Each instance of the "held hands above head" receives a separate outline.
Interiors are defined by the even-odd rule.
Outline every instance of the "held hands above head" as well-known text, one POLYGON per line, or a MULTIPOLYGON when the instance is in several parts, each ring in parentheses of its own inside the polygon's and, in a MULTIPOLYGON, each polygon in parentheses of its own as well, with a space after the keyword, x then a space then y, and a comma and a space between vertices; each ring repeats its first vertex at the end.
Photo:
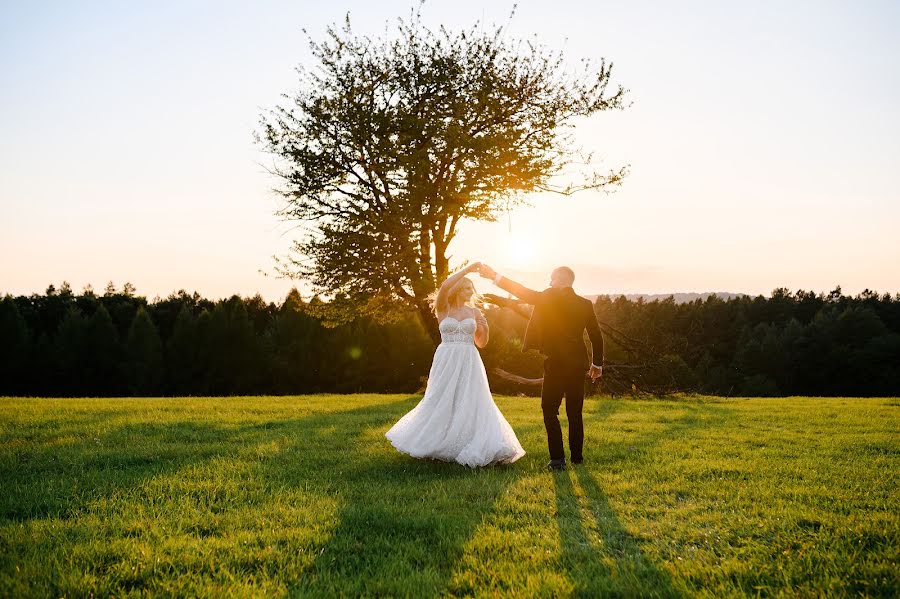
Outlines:
POLYGON ((471 263, 463 269, 463 273, 466 274, 477 271, 481 277, 488 279, 494 279, 498 273, 490 266, 479 261, 476 261, 471 263))
POLYGON ((490 279, 494 279, 497 274, 495 270, 486 264, 480 263, 479 273, 483 278, 490 279))

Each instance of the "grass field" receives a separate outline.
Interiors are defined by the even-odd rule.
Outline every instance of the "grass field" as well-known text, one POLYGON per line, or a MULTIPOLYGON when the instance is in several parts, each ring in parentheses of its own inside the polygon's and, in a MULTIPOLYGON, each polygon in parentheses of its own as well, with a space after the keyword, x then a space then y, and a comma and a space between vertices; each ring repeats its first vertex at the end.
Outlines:
POLYGON ((416 403, 417 397, 373 395, 341 396, 138 399, 0 399, 0 596, 205 595, 582 596, 897 596, 900 591, 900 436, 900 399, 741 399, 691 398, 651 401, 598 399, 586 401, 586 464, 558 474, 544 470, 547 455, 538 399, 496 398, 529 454, 511 466, 474 470, 452 464, 414 460, 396 453, 382 435, 392 423, 416 403))

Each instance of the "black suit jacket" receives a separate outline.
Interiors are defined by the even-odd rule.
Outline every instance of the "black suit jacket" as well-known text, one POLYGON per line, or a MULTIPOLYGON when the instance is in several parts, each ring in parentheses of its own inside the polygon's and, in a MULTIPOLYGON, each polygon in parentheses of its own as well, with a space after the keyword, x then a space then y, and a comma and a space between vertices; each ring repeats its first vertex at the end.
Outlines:
POLYGON ((535 307, 527 327, 523 346, 523 350, 536 349, 546 356, 550 362, 565 367, 579 368, 586 371, 592 363, 603 366, 604 347, 603 338, 591 301, 577 295, 571 287, 563 288, 549 288, 541 292, 534 291, 505 278, 500 281, 499 286, 535 307), (593 358, 589 357, 583 336, 586 329, 593 349, 593 358))

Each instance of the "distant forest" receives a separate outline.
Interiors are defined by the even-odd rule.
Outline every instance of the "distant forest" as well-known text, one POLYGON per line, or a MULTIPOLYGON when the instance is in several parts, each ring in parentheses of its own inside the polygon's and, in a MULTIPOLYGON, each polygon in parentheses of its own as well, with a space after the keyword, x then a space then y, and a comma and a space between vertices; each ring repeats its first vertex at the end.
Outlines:
MULTIPOLYGON (((333 392, 418 392, 424 387, 434 347, 414 314, 398 313, 390 323, 364 317, 332 327, 326 319, 328 305, 315 297, 304 300, 295 289, 279 304, 265 302, 260 296, 213 301, 183 291, 149 302, 129 285, 118 291, 111 283, 101 296, 89 288, 76 295, 65 282, 59 289, 51 285, 43 295, 5 296, 0 301, 0 395, 59 396, 112 396, 290 394, 333 392)), ((854 297, 844 296, 839 288, 827 294, 777 289, 769 296, 710 297, 679 304, 672 298, 650 301, 601 296, 594 303, 601 325, 651 350, 641 355, 609 338, 606 344, 606 373, 594 391, 618 394, 655 390, 695 392, 727 396, 900 396, 900 296, 866 291, 854 297)), ((527 378, 541 377, 541 356, 520 350, 526 320, 509 309, 489 308, 486 313, 491 326, 491 342, 481 351, 495 392, 536 394, 539 388, 515 383, 495 375, 495 368, 527 378)))

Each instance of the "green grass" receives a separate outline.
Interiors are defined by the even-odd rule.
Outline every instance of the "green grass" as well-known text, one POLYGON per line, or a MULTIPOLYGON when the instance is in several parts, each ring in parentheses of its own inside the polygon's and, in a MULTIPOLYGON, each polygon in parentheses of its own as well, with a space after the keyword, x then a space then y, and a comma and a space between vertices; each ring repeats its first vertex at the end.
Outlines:
POLYGON ((285 595, 670 596, 896 596, 900 590, 900 502, 896 475, 900 469, 900 399, 762 399, 590 400, 586 401, 586 464, 558 474, 545 471, 546 445, 538 399, 497 397, 528 454, 512 466, 474 470, 452 464, 413 460, 394 451, 382 434, 419 399, 405 396, 354 395, 346 396, 151 399, 0 399, 0 596, 172 595, 237 596, 285 595))

